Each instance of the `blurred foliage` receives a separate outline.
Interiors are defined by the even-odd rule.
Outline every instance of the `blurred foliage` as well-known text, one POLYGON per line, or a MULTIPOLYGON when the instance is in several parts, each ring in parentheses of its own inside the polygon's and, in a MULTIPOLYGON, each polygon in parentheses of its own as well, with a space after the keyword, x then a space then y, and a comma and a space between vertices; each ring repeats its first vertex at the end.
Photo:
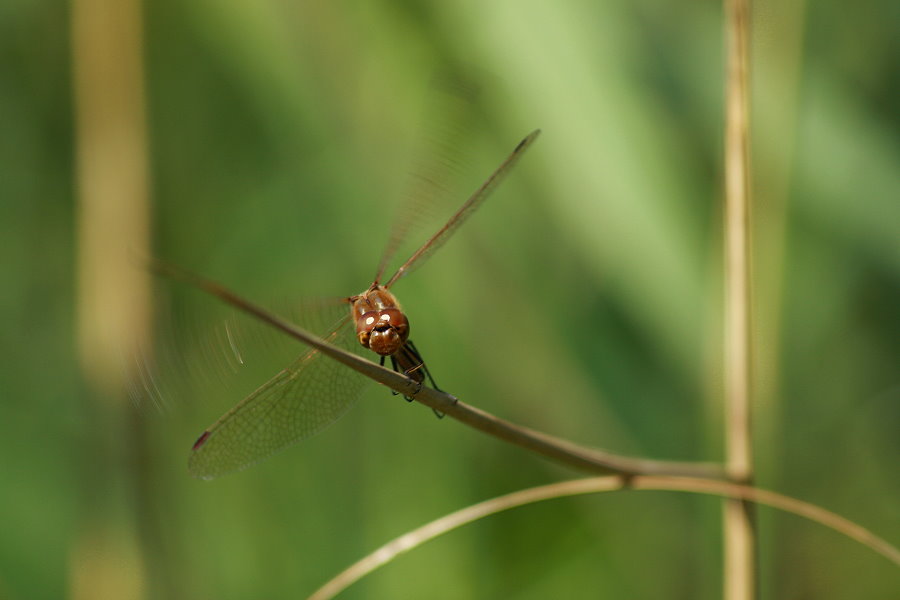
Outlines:
MULTIPOLYGON (((155 253, 212 277, 255 299, 353 294, 369 284, 397 208, 434 71, 446 71, 480 86, 463 140, 464 165, 441 215, 450 213, 528 131, 540 126, 545 133, 487 205, 425 267, 395 287, 413 323, 413 336, 441 386, 471 404, 577 442, 658 458, 713 460, 721 458, 721 14, 715 2, 295 2, 154 0, 144 9, 155 253)), ((238 386, 198 383, 160 410, 145 403, 126 424, 98 414, 75 353, 75 198, 68 11, 65 2, 42 0, 0 5, 0 263, 3 277, 0 379, 0 598, 65 598, 75 547, 93 489, 124 489, 109 519, 141 547, 149 598, 280 598, 301 596, 378 544, 439 515, 501 493, 577 475, 468 430, 371 385, 354 411, 325 433, 247 471, 209 483, 187 478, 186 453, 198 433, 242 397, 238 386), (97 438, 115 438, 123 456, 103 456, 97 438), (106 482, 124 466, 128 478, 106 482)), ((807 4, 754 3, 754 125, 758 374, 757 431, 759 484, 833 509, 897 543, 900 538, 898 307, 900 296, 897 5, 881 0, 852 5, 829 0, 807 4)), ((489 519, 418 549, 348 591, 346 598, 718 598, 721 588, 719 501, 671 494, 625 493, 548 502, 489 519)), ((761 509, 761 598, 887 598, 897 591, 898 573, 885 559, 819 526, 761 509)), ((158 282, 167 306, 196 315, 195 331, 213 330, 220 314, 213 300, 158 282)), ((178 352, 200 361, 208 345, 200 334, 178 352)))

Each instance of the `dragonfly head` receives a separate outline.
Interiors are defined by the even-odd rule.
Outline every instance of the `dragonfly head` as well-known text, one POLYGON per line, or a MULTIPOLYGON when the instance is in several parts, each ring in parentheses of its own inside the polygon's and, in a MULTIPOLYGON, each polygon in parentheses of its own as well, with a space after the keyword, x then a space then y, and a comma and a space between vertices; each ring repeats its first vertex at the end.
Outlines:
POLYGON ((361 345, 383 356, 391 355, 399 351, 408 338, 409 334, 409 323, 404 314, 398 308, 386 308, 381 310, 366 312, 357 318, 357 337, 361 345))

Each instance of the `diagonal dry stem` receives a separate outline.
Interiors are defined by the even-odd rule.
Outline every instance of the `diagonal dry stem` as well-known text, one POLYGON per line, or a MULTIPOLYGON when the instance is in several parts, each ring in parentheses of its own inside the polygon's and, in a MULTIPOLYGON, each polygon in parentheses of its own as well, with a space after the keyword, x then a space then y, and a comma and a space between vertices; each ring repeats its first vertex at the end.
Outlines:
POLYGON ((418 402, 483 432, 580 470, 600 474, 615 473, 629 475, 642 474, 675 475, 712 478, 721 477, 723 471, 716 465, 709 464, 651 460, 624 456, 582 446, 514 424, 471 406, 444 392, 421 386, 409 378, 335 346, 245 299, 217 283, 171 265, 153 260, 148 263, 153 271, 188 283, 261 320, 319 351, 326 356, 343 364, 407 397, 414 397, 418 402))

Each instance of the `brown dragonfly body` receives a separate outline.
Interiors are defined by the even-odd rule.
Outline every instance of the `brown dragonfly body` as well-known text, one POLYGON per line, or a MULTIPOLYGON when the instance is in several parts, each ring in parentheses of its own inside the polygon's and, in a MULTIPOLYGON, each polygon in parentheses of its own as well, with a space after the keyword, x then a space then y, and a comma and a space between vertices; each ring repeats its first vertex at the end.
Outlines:
POLYGON ((382 364, 385 357, 390 357, 395 371, 403 373, 418 383, 422 385, 428 372, 414 345, 409 340, 409 323, 396 298, 388 289, 376 282, 362 293, 348 299, 351 305, 351 317, 356 324, 356 335, 360 345, 380 355, 382 364))
POLYGON ((355 321, 357 338, 362 346, 371 350, 382 356, 391 356, 398 352, 409 337, 409 323, 394 295, 381 285, 375 283, 360 295, 349 298, 351 305, 351 316, 355 321))
MULTIPOLYGON (((249 466, 301 439, 311 436, 339 418, 352 404, 361 389, 362 377, 350 373, 335 361, 324 360, 316 349, 311 349, 243 400, 204 432, 194 444, 189 461, 189 471, 196 477, 208 479, 249 466)), ((384 267, 390 257, 390 252, 383 258, 374 282, 363 293, 344 299, 350 306, 350 312, 323 337, 331 343, 340 343, 355 326, 355 342, 379 355, 382 366, 389 357, 394 370, 404 374, 421 386, 427 380, 436 387, 422 358, 409 338, 410 325, 390 287, 398 280, 425 261, 483 202, 540 133, 536 130, 524 138, 503 162, 442 227, 402 264, 384 284, 380 283, 384 267)))

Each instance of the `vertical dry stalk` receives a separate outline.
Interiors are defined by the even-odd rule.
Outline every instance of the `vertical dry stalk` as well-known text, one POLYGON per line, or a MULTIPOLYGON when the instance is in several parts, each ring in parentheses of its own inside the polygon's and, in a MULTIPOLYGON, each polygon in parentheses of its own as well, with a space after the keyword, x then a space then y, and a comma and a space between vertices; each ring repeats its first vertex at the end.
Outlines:
MULTIPOLYGON (((749 484, 753 475, 750 411, 751 387, 750 285, 749 194, 749 140, 748 71, 749 1, 745 0, 725 0, 726 75, 725 180, 725 318, 726 472, 734 483, 749 484)), ((755 539, 752 507, 747 502, 726 499, 724 509, 724 597, 728 600, 750 600, 756 596, 755 539)))
POLYGON ((84 379, 94 403, 88 407, 90 421, 96 430, 87 449, 91 470, 83 474, 84 511, 82 528, 70 551, 70 597, 75 598, 138 598, 144 594, 144 570, 140 547, 128 524, 132 518, 126 486, 132 474, 127 460, 138 436, 128 427, 129 407, 123 404, 125 379, 120 357, 147 334, 149 321, 148 277, 128 259, 133 253, 146 254, 149 242, 146 139, 142 54, 142 8, 140 0, 73 0, 71 7, 72 64, 75 113, 75 167, 77 183, 77 315, 79 352, 84 379))
POLYGON ((121 372, 119 361, 123 348, 144 338, 148 321, 149 275, 134 267, 133 256, 146 254, 149 246, 147 150, 143 81, 141 9, 141 0, 75 0, 72 5, 72 45, 76 140, 75 153, 78 205, 77 223, 78 257, 77 262, 79 349, 87 381, 102 388, 108 398, 119 397, 121 372))

